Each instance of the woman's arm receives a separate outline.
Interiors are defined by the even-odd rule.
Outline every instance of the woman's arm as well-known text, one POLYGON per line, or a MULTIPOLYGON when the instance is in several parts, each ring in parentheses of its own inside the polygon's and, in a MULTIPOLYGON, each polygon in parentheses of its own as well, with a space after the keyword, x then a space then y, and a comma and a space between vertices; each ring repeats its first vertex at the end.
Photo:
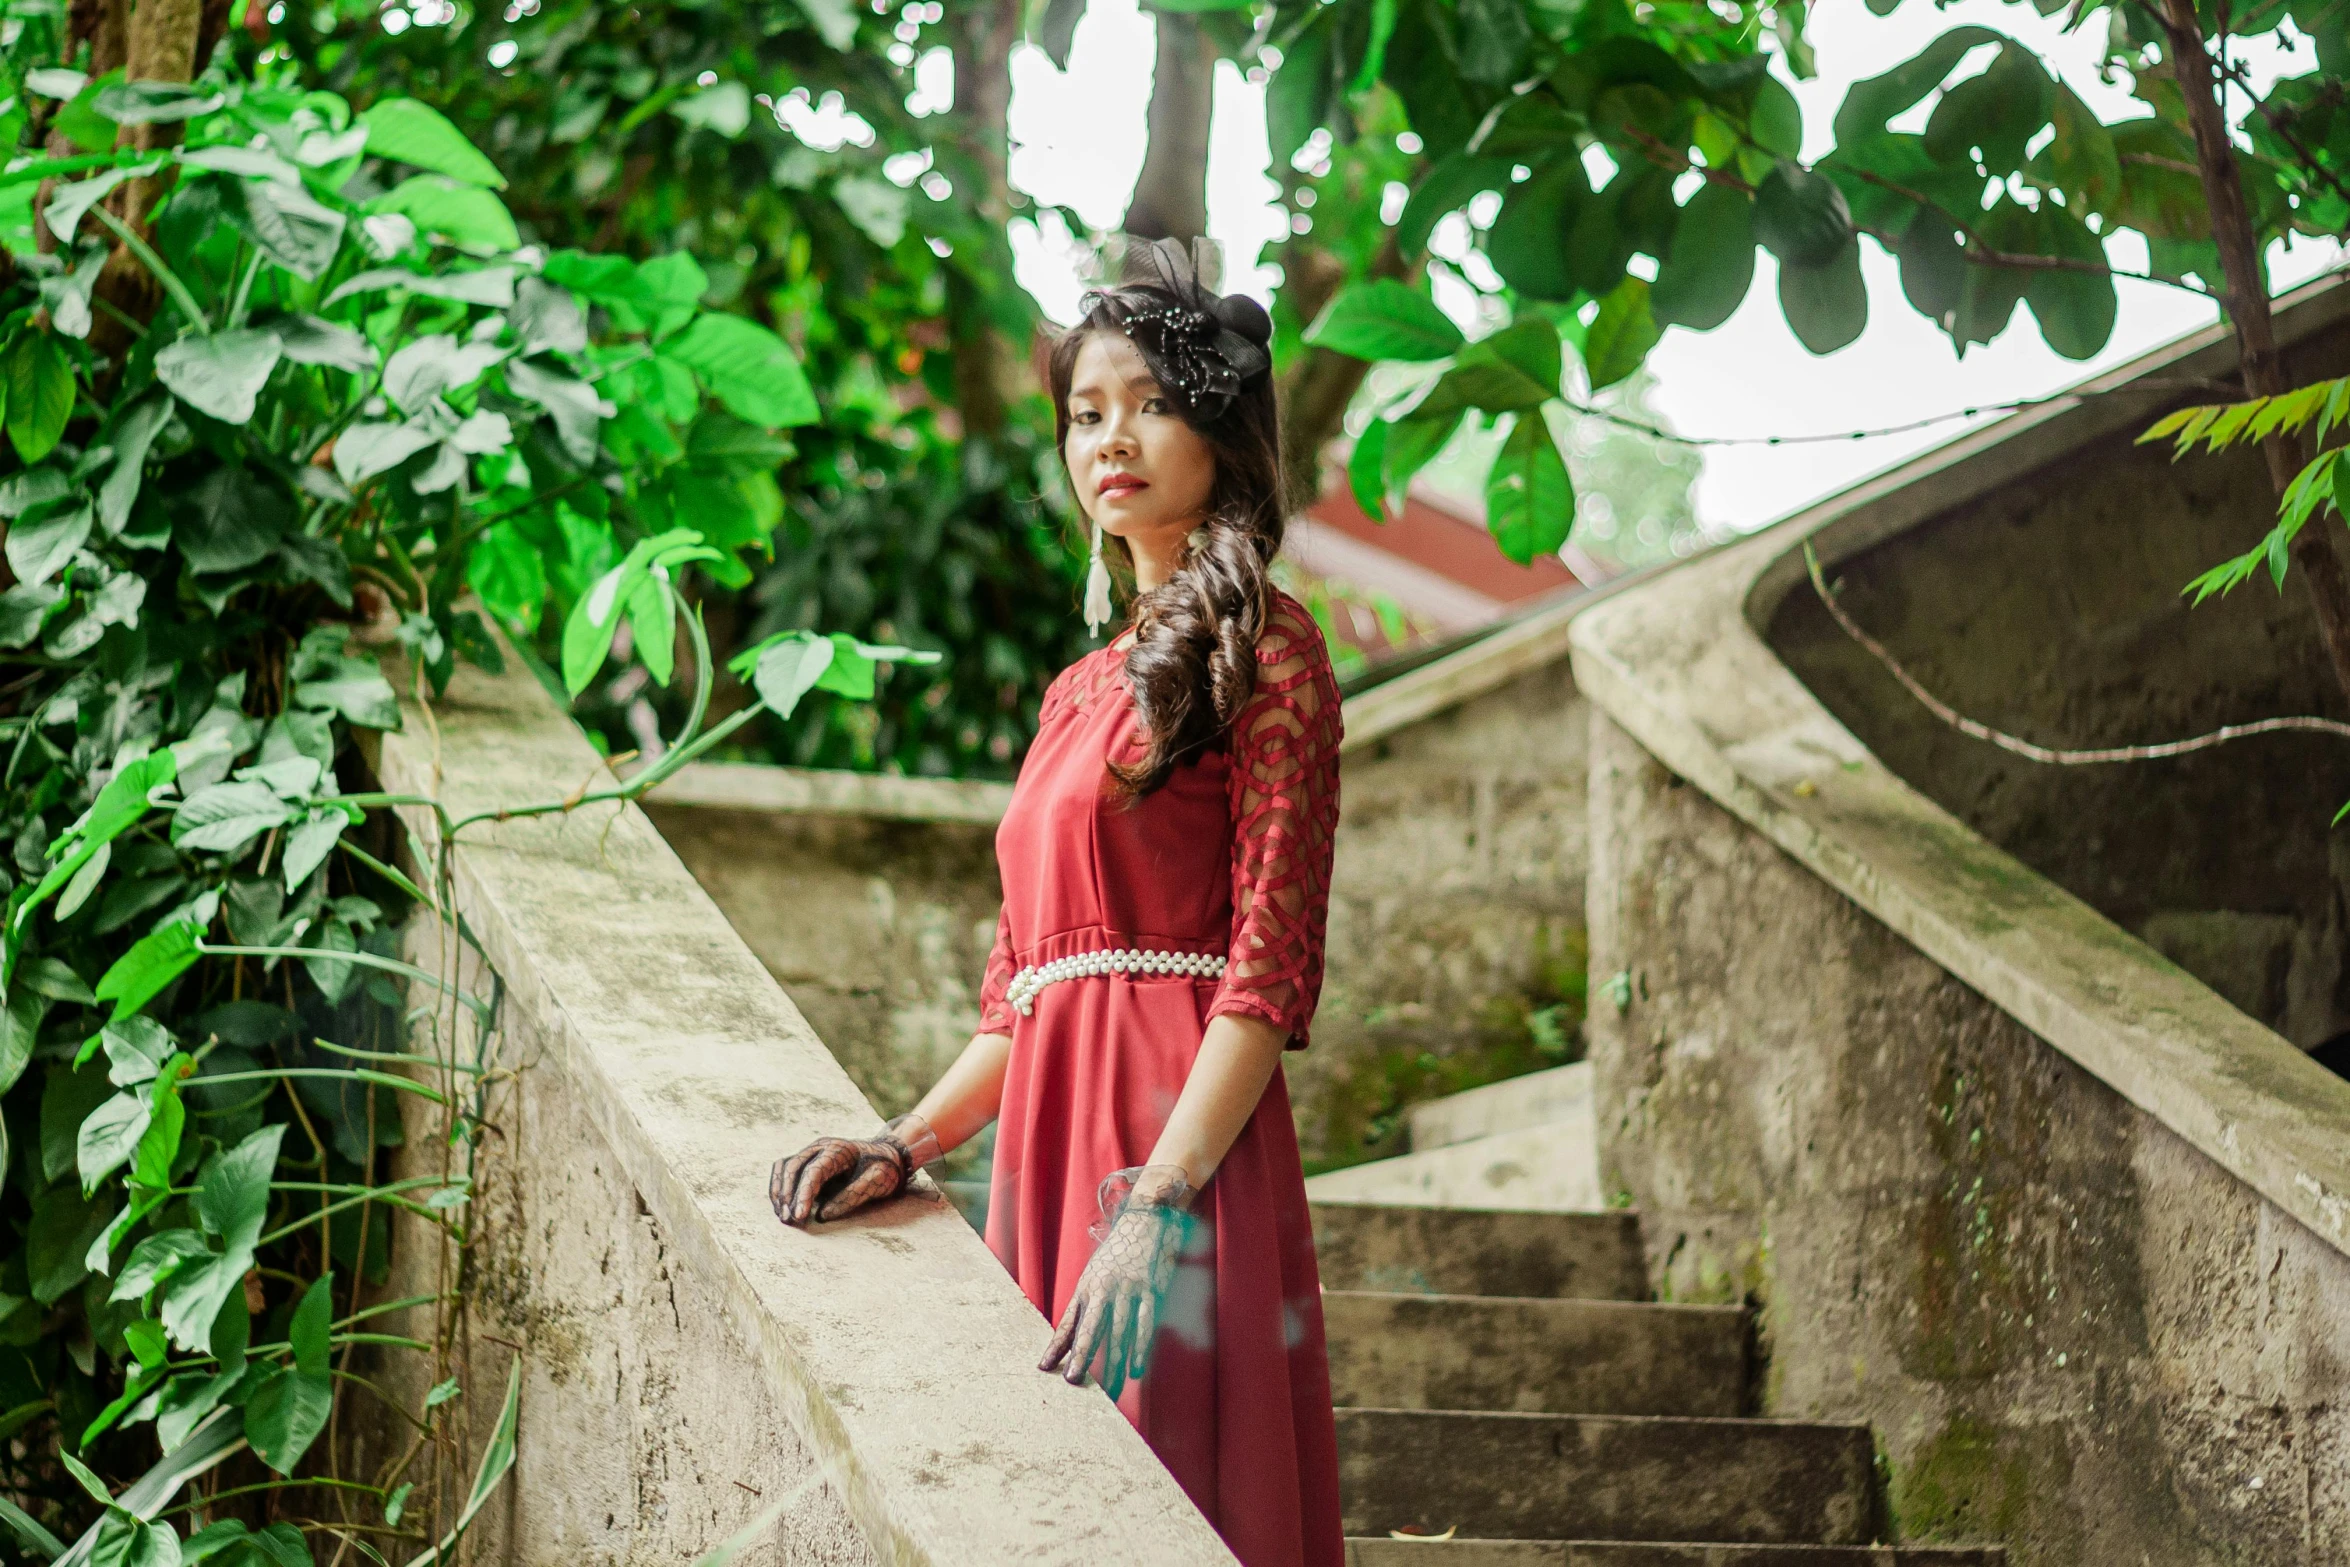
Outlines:
POLYGON ((978 1033, 912 1112, 929 1124, 943 1155, 966 1142, 999 1115, 1011 1043, 1008 1034, 978 1033))
MULTIPOLYGON (((1149 1158, 1150 1165, 1179 1165, 1194 1192, 1206 1184, 1254 1112, 1284 1052, 1290 1032, 1258 1018, 1228 1013, 1211 1019, 1176 1104, 1149 1158)), ((1000 1097, 1000 1071, 996 1081, 1000 1097)))

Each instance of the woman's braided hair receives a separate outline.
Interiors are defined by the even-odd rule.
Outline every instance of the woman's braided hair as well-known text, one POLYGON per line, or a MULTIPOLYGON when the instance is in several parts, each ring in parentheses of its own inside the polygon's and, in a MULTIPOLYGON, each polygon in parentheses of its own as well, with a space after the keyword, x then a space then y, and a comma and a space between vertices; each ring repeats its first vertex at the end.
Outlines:
MULTIPOLYGON (((1257 642, 1271 611, 1270 567, 1284 537, 1279 423, 1267 349, 1272 325, 1263 308, 1245 296, 1217 296, 1199 285, 1188 257, 1171 241, 1158 241, 1143 258, 1155 276, 1087 294, 1083 319, 1054 344, 1049 363, 1058 445, 1066 453, 1069 391, 1079 350, 1092 332, 1118 332, 1132 339, 1163 391, 1210 446, 1216 467, 1206 511, 1169 580, 1132 600, 1134 638, 1123 667, 1147 740, 1138 761, 1108 765, 1114 791, 1132 800, 1160 788, 1176 766, 1217 745, 1255 690, 1257 642)), ((1131 551, 1113 537, 1106 549, 1131 582, 1131 551)))

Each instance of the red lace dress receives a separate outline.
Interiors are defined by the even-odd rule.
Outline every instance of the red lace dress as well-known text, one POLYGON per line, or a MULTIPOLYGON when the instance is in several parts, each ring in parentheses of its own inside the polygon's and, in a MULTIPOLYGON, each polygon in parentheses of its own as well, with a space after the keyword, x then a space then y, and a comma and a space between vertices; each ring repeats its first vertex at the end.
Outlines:
MULTIPOLYGON (((1146 1163, 1184 1084, 1210 1018, 1231 1012, 1288 1029, 1291 1048, 1303 1048, 1320 984, 1338 791, 1339 698, 1317 626, 1284 595, 1258 647, 1258 685, 1222 751, 1203 755, 1131 807, 1104 795, 1104 761, 1139 754, 1122 666, 1125 638, 1078 661, 1053 682, 996 843, 1006 901, 982 994, 983 1030, 1012 1037, 988 1211, 987 1242, 1045 1317, 1057 1322, 1091 1253, 1097 1182, 1114 1170, 1146 1163), (1227 955, 1221 980, 1171 974, 1079 977, 1046 986, 1025 1016, 1006 1003, 1007 984, 1019 969, 1077 953, 1119 948, 1227 955)), ((1298 1150, 1284 1080, 1277 1070, 1255 1112, 1193 1206, 1198 1222, 1166 1305, 1150 1372, 1119 1405, 1246 1567, 1341 1567, 1343 1555, 1332 1409, 1318 1281, 1298 1150)))

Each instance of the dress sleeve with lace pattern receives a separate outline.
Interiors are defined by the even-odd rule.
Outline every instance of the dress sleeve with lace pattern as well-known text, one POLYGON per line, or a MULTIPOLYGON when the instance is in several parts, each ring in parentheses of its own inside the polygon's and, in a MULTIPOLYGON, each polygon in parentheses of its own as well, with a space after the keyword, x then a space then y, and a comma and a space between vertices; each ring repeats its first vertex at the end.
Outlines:
POLYGON ((1301 606, 1283 595, 1258 645, 1257 689, 1231 728, 1228 791, 1232 826, 1233 923, 1227 970, 1208 1014, 1254 1016, 1289 1031, 1289 1048, 1303 1048, 1322 983, 1329 893, 1339 801, 1340 700, 1320 630, 1301 606))
POLYGON ((1007 908, 1000 912, 996 937, 985 969, 980 998, 980 1016, 979 1033, 1009 1036, 1014 1030, 1014 1012, 1007 998, 1014 970, 1007 908))

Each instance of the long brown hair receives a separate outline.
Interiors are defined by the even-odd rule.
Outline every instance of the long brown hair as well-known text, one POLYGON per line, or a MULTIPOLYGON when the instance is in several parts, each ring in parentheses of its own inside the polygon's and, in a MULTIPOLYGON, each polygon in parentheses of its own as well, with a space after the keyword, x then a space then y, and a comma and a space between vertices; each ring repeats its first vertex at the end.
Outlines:
MULTIPOLYGON (((1131 800, 1163 786, 1174 767, 1217 744, 1255 690, 1256 644, 1271 611, 1270 567, 1284 536, 1279 422, 1271 375, 1257 375, 1212 418, 1183 417, 1207 440, 1216 468, 1205 512, 1168 581, 1132 600, 1133 639, 1123 667, 1147 739, 1142 756, 1134 764, 1109 763, 1114 789, 1131 800)), ((1165 304, 1159 291, 1144 286, 1102 290, 1087 317, 1056 340, 1049 359, 1049 378, 1064 469, 1069 428, 1068 400, 1076 360, 1087 336, 1097 332, 1121 333, 1124 317, 1165 304)), ((1133 555, 1124 540, 1106 538, 1105 551, 1131 583, 1133 555)))

